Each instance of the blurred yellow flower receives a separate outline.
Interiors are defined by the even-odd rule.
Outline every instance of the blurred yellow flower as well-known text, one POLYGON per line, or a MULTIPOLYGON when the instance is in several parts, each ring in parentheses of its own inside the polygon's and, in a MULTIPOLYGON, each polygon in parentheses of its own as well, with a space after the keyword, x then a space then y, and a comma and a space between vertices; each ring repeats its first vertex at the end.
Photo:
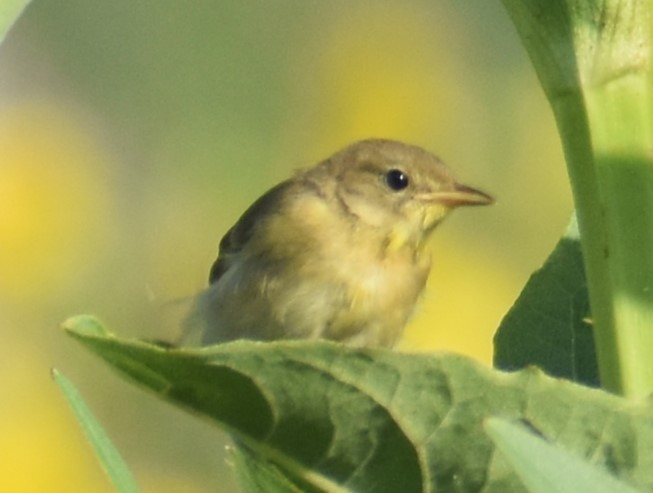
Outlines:
POLYGON ((49 377, 44 355, 39 353, 33 344, 27 344, 14 339, 11 344, 11 351, 3 351, 0 372, 2 378, 3 404, 0 408, 0 491, 28 493, 86 491, 115 493, 100 467, 67 405, 49 377))
POLYGON ((71 116, 71 110, 49 104, 32 103, 16 106, 0 115, 0 148, 2 152, 0 169, 0 299, 16 302, 26 302, 30 299, 48 297, 76 283, 91 257, 102 251, 103 231, 107 230, 105 222, 111 220, 104 154, 93 140, 87 125, 71 116))
POLYGON ((330 26, 325 36, 317 37, 318 73, 312 80, 312 97, 318 99, 319 113, 310 115, 309 121, 319 124, 319 132, 315 132, 322 142, 316 142, 319 148, 333 150, 334 143, 341 145, 353 140, 368 137, 390 137, 424 144, 431 142, 449 129, 451 122, 467 103, 470 92, 464 88, 465 81, 456 77, 450 68, 456 63, 443 43, 444 33, 433 29, 433 9, 414 3, 377 4, 373 9, 368 5, 344 9, 340 18, 330 26))

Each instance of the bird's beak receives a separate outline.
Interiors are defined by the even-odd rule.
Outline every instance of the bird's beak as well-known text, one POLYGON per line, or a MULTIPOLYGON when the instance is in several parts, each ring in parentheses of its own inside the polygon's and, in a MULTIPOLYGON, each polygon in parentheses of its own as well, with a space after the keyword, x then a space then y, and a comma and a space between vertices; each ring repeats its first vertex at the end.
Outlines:
POLYGON ((471 187, 454 182, 452 189, 435 192, 428 194, 427 200, 450 207, 488 205, 494 203, 493 197, 481 191, 471 187))

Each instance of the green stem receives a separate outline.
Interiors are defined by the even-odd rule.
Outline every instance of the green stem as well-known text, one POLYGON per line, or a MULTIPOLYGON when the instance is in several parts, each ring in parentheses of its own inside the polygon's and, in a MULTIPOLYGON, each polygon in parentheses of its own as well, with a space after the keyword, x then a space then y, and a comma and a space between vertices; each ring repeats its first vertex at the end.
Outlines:
POLYGON ((633 397, 645 396, 653 392, 653 170, 652 99, 650 80, 650 18, 651 2, 647 0, 503 0, 524 41, 552 106, 563 144, 576 205, 586 268, 600 373, 603 386, 612 391, 633 397))

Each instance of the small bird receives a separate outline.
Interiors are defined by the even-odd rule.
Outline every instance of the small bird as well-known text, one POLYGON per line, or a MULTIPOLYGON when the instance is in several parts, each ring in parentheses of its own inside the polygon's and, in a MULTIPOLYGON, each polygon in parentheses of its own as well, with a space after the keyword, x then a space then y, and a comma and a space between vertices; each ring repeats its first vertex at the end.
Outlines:
POLYGON ((492 204, 493 199, 483 192, 456 182, 447 166, 436 157, 421 148, 394 140, 370 139, 354 143, 311 168, 297 172, 293 177, 275 186, 253 203, 220 241, 218 257, 210 270, 209 287, 196 300, 195 315, 203 324, 203 345, 239 339, 273 340, 282 339, 328 339, 356 346, 392 347, 399 339, 425 286, 431 265, 431 257, 424 242, 437 225, 457 206, 492 204))

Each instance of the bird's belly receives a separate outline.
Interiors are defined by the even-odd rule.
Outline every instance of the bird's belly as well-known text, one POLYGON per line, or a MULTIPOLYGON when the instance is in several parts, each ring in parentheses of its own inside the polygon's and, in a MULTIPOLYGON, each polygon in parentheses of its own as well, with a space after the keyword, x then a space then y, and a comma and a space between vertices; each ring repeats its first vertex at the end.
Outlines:
POLYGON ((343 340, 351 344, 362 345, 393 346, 400 337, 404 327, 412 314, 416 303, 425 285, 428 268, 421 268, 412 263, 395 261, 387 258, 385 261, 371 265, 359 264, 350 268, 346 277, 347 281, 343 285, 346 297, 343 310, 334 312, 329 325, 325 327, 323 337, 331 339, 343 340))
POLYGON ((242 338, 269 340, 278 339, 309 339, 322 338, 345 342, 352 345, 389 347, 395 344, 411 314, 426 281, 428 266, 393 258, 382 261, 365 262, 350 255, 328 265, 319 265, 315 258, 288 276, 288 268, 276 266, 285 275, 275 275, 274 270, 261 275, 267 269, 247 263, 235 266, 238 272, 230 272, 212 287, 207 308, 212 315, 205 334, 205 343, 242 338))

